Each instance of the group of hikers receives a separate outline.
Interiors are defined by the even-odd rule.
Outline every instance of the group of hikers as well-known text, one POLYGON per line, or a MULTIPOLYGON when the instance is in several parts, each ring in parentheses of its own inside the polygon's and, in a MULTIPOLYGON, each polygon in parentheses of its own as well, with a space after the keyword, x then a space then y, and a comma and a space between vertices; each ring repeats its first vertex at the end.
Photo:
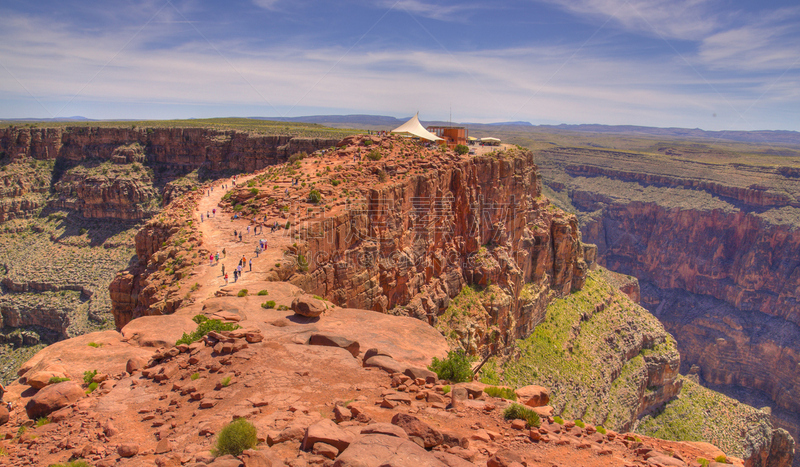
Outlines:
MULTIPOLYGON (((252 271, 252 266, 253 262, 251 257, 249 260, 244 256, 242 256, 233 272, 234 283, 235 281, 236 283, 243 274, 245 267, 249 267, 248 273, 252 271)), ((229 281, 229 277, 225 270, 224 263, 221 267, 222 275, 224 279, 226 286, 229 281)))

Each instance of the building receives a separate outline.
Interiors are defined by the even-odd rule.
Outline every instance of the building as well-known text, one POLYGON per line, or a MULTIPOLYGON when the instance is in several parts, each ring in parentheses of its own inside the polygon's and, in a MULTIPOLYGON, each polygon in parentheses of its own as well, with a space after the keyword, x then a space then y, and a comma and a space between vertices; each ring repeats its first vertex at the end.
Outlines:
POLYGON ((465 127, 441 126, 430 126, 426 129, 433 134, 443 139, 439 144, 445 144, 452 149, 457 145, 467 145, 468 141, 468 129, 465 127))
POLYGON ((417 114, 399 127, 391 131, 392 134, 398 134, 407 137, 415 138, 426 141, 434 142, 439 141, 443 141, 443 138, 429 132, 423 127, 419 121, 417 112, 417 114))

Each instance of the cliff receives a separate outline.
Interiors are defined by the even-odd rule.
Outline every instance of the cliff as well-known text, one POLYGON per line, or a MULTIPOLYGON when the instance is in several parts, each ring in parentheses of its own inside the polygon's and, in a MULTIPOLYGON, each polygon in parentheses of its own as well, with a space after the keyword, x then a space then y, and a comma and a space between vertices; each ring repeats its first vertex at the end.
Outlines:
POLYGON ((542 153, 544 172, 555 195, 580 214, 584 238, 598 245, 599 262, 610 269, 637 277, 642 283, 642 304, 657 316, 678 341, 684 374, 694 365, 703 381, 731 389, 742 387, 768 394, 776 414, 782 410, 789 413, 783 418, 773 416, 774 424, 786 427, 796 437, 800 432, 796 420, 800 406, 792 395, 800 392, 800 374, 795 370, 800 362, 800 267, 800 210, 798 206, 800 188, 795 167, 758 164, 758 158, 745 159, 748 163, 718 163, 650 155, 563 148, 542 153))
MULTIPOLYGON (((344 140, 332 154, 296 161, 281 170, 309 185, 291 185, 275 184, 277 171, 231 195, 227 202, 266 216, 290 220, 291 234, 301 240, 288 251, 295 261, 304 263, 289 280, 310 293, 325 297, 340 305, 415 317, 433 324, 464 286, 497 287, 496 302, 488 308, 491 318, 486 326, 498 329, 493 346, 501 348, 528 334, 543 317, 548 300, 581 289, 594 256, 594 246, 582 244, 576 218, 552 207, 542 193, 530 151, 510 150, 483 157, 459 156, 451 152, 423 148, 401 138, 373 138, 358 136, 344 140), (542 291, 520 300, 525 284, 533 284, 542 291), (322 203, 308 201, 311 185, 321 194, 322 203)), ((489 333, 469 351, 476 352, 490 345, 489 333)))

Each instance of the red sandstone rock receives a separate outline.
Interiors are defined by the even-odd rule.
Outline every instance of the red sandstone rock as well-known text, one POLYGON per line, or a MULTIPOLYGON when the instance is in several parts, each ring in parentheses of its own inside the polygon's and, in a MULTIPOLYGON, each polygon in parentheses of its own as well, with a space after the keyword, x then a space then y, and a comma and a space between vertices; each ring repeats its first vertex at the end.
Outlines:
POLYGON ((26 405, 26 412, 29 418, 36 419, 49 415, 50 413, 76 401, 84 396, 84 391, 80 385, 72 381, 68 381, 50 385, 41 390, 34 396, 30 399, 26 405))
POLYGON ((546 388, 535 385, 531 385, 516 389, 516 392, 519 402, 530 407, 539 407, 548 405, 550 391, 546 388))

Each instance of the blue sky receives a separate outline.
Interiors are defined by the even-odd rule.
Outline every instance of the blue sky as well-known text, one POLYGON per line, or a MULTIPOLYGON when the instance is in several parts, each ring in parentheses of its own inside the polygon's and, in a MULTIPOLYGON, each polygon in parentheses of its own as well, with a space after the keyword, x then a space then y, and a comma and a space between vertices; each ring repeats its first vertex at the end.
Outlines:
POLYGON ((316 2, 305 0, 234 0, 224 3, 195 0, 97 1, 1 1, 0 6, 0 118, 82 116, 101 119, 126 118, 145 119, 240 116, 286 116, 363 113, 404 117, 419 111, 423 120, 447 119, 451 108, 454 121, 486 122, 526 120, 535 124, 590 123, 749 130, 773 129, 800 130, 800 5, 797 1, 673 0, 525 0, 502 2, 399 0, 316 2))

